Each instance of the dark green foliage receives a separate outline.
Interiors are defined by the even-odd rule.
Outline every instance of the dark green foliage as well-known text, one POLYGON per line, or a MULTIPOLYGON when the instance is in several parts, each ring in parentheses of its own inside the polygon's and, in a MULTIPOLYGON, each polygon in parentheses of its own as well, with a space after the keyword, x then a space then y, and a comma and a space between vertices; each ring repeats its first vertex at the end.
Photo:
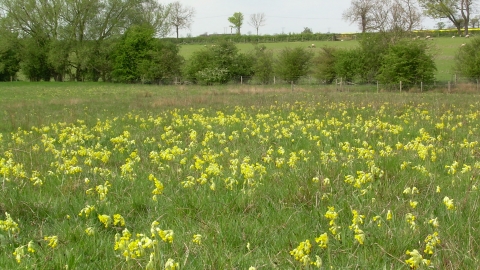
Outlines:
POLYGON ((388 33, 366 33, 361 36, 359 43, 360 43, 361 57, 360 59, 362 68, 359 75, 363 81, 372 83, 376 81, 378 73, 382 64, 382 55, 385 54, 389 47, 394 41, 389 35, 388 33))
POLYGON ((361 56, 362 55, 362 51, 358 49, 352 50, 337 50, 335 54, 335 71, 337 78, 340 78, 344 81, 352 82, 353 80, 357 78, 363 69, 362 64, 363 64, 361 56))
POLYGON ((331 84, 335 80, 336 76, 336 71, 335 67, 336 59, 336 54, 337 50, 333 47, 322 47, 320 52, 317 56, 313 58, 313 74, 315 78, 327 84, 331 84))
POLYGON ((310 70, 310 63, 313 56, 313 53, 303 48, 296 47, 298 48, 286 48, 281 51, 275 64, 275 73, 283 79, 289 82, 296 82, 303 76, 307 75, 310 70))
POLYGON ((127 30, 115 49, 113 55, 113 69, 112 76, 114 81, 131 83, 142 82, 154 82, 158 83, 168 80, 173 80, 174 76, 179 74, 181 65, 183 58, 178 55, 178 48, 175 44, 164 43, 154 38, 154 29, 147 26, 133 26, 127 30))
POLYGON ((428 54, 428 48, 425 42, 419 41, 402 40, 390 47, 382 59, 382 65, 379 71, 378 79, 382 83, 396 83, 401 81, 406 84, 420 84, 420 82, 428 83, 432 83, 435 79, 434 75, 436 70, 436 67, 432 56, 428 54))
POLYGON ((0 33, 0 81, 9 81, 15 78, 16 74, 20 67, 19 62, 20 64, 20 59, 17 48, 18 46, 18 42, 16 38, 10 33, 0 33))
POLYGON ((43 39, 27 38, 22 40, 21 60, 22 58, 21 67, 22 71, 25 75, 31 81, 50 81, 53 71, 53 67, 49 64, 48 57, 48 49, 49 45, 47 40, 43 39))
POLYGON ((253 73, 254 58, 249 55, 239 53, 234 43, 230 42, 221 42, 220 44, 208 46, 203 50, 195 52, 187 63, 184 69, 184 74, 186 79, 196 83, 205 84, 223 84, 241 76, 251 76, 253 73))
POLYGON ((461 74, 461 75, 471 79, 480 79, 480 50, 479 52, 480 44, 480 38, 478 37, 469 42, 460 48, 455 57, 455 70, 461 74))
POLYGON ((273 77, 273 66, 274 60, 272 51, 266 49, 265 45, 259 45, 261 46, 256 46, 253 55, 255 62, 253 67, 254 75, 254 79, 258 81, 263 84, 269 84, 273 77))

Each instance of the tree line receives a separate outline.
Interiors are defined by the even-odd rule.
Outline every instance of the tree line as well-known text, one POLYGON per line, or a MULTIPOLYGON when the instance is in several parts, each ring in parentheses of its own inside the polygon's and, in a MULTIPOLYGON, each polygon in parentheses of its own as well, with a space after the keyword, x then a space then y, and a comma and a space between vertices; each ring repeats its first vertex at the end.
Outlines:
POLYGON ((139 26, 147 28, 154 37, 164 37, 173 31, 178 35, 179 30, 189 27, 194 15, 194 10, 177 2, 169 4, 162 4, 154 0, 0 0, 0 73, 3 80, 14 75, 20 68, 27 78, 32 81, 47 80, 53 79, 61 81, 67 78, 74 79, 79 81, 88 80, 96 81, 100 79, 107 81, 112 79, 115 61, 111 58, 117 57, 120 44, 125 38, 129 29, 139 26))

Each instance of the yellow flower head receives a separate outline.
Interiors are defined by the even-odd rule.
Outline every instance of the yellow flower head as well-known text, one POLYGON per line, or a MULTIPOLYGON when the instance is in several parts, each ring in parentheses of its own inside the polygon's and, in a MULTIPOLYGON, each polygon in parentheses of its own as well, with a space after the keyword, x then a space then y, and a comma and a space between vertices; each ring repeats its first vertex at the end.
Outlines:
POLYGON ((56 236, 45 236, 44 239, 46 241, 48 241, 48 247, 49 245, 52 249, 53 248, 57 247, 58 243, 58 237, 56 236))
POLYGON ((195 244, 201 245, 202 235, 198 234, 195 234, 193 237, 193 238, 192 242, 197 243, 195 244))
POLYGON ((450 210, 455 210, 455 205, 454 207, 453 199, 451 199, 448 197, 444 197, 443 202, 449 211, 450 210))
POLYGON ((328 237, 327 233, 324 233, 319 236, 320 237, 315 238, 315 240, 321 248, 327 248, 328 242, 328 237))

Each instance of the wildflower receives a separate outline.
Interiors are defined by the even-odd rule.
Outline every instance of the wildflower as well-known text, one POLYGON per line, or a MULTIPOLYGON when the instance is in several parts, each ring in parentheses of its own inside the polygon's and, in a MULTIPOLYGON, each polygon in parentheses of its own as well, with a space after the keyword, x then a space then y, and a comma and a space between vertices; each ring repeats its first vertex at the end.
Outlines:
POLYGON ((387 218, 385 219, 390 220, 391 220, 393 216, 392 217, 392 213, 391 210, 388 210, 387 213, 387 218))
POLYGON ((382 223, 382 221, 381 216, 377 216, 379 215, 375 216, 371 219, 375 222, 376 222, 378 227, 381 227, 382 223))
POLYGON ((411 269, 416 269, 422 264, 427 266, 430 264, 430 260, 423 259, 422 255, 418 252, 419 251, 415 249, 411 251, 407 250, 406 253, 408 255, 412 257, 408 259, 405 262, 409 265, 411 269))
POLYGON ((436 228, 437 227, 439 227, 439 224, 437 218, 433 218, 435 219, 430 219, 428 223, 432 225, 432 226, 436 228))
POLYGON ((309 262, 309 258, 308 254, 310 254, 311 250, 311 245, 309 240, 308 239, 303 242, 300 242, 300 243, 295 249, 290 251, 290 255, 294 256, 295 260, 302 262, 306 267, 306 263, 309 262))
POLYGON ((321 258, 317 255, 316 256, 316 261, 311 263, 313 265, 317 267, 318 268, 320 268, 321 267, 323 263, 321 258))
POLYGON ((327 233, 324 233, 319 236, 320 237, 315 238, 315 240, 321 248, 327 248, 328 242, 328 237, 327 233))
POLYGON ((174 261, 173 259, 169 258, 165 264, 165 265, 164 269, 167 270, 174 270, 179 269, 179 263, 174 261))
POLYGON ((364 232, 360 229, 358 229, 354 232, 356 233, 354 237, 358 242, 358 243, 362 245, 364 244, 365 236, 364 232))
POLYGON ((416 219, 415 215, 411 214, 412 213, 407 213, 406 216, 406 220, 409 225, 410 223, 410 228, 413 230, 417 229, 417 225, 415 221, 416 219))
POLYGON ((56 236, 45 236, 44 239, 46 241, 48 241, 48 247, 49 245, 52 249, 53 248, 57 247, 58 243, 58 237, 56 236))
POLYGON ((172 244, 174 235, 173 230, 159 230, 158 233, 161 238, 164 242, 168 242, 172 244))
POLYGON ((28 252, 33 253, 35 252, 34 246, 34 242, 32 241, 31 241, 27 244, 28 252))
POLYGON ((100 222, 104 224, 105 228, 108 228, 109 224, 110 226, 111 221, 111 217, 108 215, 100 215, 99 213, 98 218, 100 221, 100 222))
POLYGON ((326 212, 324 216, 328 219, 330 220, 330 226, 332 226, 335 222, 335 221, 338 217, 338 213, 336 212, 334 207, 328 207, 328 211, 326 212))
POLYGON ((114 214, 114 220, 113 225, 115 226, 119 225, 121 226, 125 226, 125 221, 123 217, 119 214, 114 214))
POLYGON ((417 201, 413 201, 411 199, 409 203, 412 208, 417 208, 415 207, 419 204, 418 203, 417 201))
POLYGON ((441 190, 440 186, 437 186, 436 189, 436 193, 440 193, 441 191, 441 190))
POLYGON ((444 197, 443 202, 449 211, 450 210, 454 210, 455 208, 453 201, 454 200, 447 197, 444 197))
POLYGON ((251 268, 250 266, 248 270, 256 270, 256 267, 251 266, 251 268))
POLYGON ((201 245, 202 235, 198 234, 195 234, 193 237, 193 238, 192 242, 197 243, 195 244, 201 245))
POLYGON ((89 227, 85 229, 85 233, 89 236, 93 236, 95 232, 94 228, 93 227, 89 227))
POLYGON ((7 231, 5 232, 18 233, 19 231, 18 224, 13 220, 9 214, 10 213, 5 212, 6 219, 4 220, 0 220, 0 230, 7 231))
POLYGON ((18 263, 20 263, 22 258, 25 256, 24 247, 26 246, 19 246, 21 247, 17 247, 13 253, 13 255, 14 255, 17 262, 18 263))
POLYGON ((440 244, 440 240, 438 236, 438 232, 434 232, 433 234, 429 234, 426 238, 424 242, 426 243, 426 247, 424 251, 424 253, 431 255, 434 253, 435 247, 436 245, 440 244))
POLYGON ((88 218, 88 216, 89 216, 91 212, 95 210, 95 207, 93 206, 87 205, 86 207, 82 209, 78 215, 81 216, 85 215, 86 218, 88 218))

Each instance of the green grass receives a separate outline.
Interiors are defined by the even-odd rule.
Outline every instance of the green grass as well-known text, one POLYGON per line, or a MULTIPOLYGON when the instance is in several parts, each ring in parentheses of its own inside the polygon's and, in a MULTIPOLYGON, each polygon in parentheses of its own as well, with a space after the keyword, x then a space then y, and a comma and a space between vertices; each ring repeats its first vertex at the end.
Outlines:
MULTIPOLYGON (((455 54, 463 43, 467 43, 469 40, 461 37, 453 38, 439 37, 441 38, 435 38, 431 40, 432 50, 435 56, 435 61, 437 68, 437 72, 436 77, 438 81, 453 81, 455 76, 454 67, 454 58, 455 54)), ((261 43, 269 49, 273 50, 274 54, 279 52, 286 47, 301 47, 306 48, 313 43, 316 45, 316 48, 309 49, 317 53, 322 49, 320 47, 329 46, 341 49, 350 49, 358 46, 358 42, 354 40, 347 40, 342 42, 340 41, 333 42, 333 41, 298 42, 288 42, 266 43, 261 43)), ((197 44, 193 45, 181 45, 180 54, 188 60, 194 52, 202 49, 206 46, 211 46, 211 44, 202 45, 197 44)), ((255 45, 250 43, 238 43, 237 46, 241 52, 247 52, 252 51, 255 45)))
POLYGON ((306 269, 290 253, 308 239, 312 245, 308 258, 314 262, 317 256, 323 260, 324 269, 409 269, 407 251, 416 250, 437 269, 475 269, 479 263, 478 246, 480 220, 478 147, 480 122, 479 96, 475 94, 411 93, 340 93, 317 87, 299 88, 292 92, 289 88, 223 86, 219 87, 173 86, 168 87, 89 83, 4 83, 0 89, 2 114, 0 124, 0 266, 8 269, 145 269, 153 252, 152 269, 163 269, 168 259, 173 259, 183 269, 247 269, 252 266, 258 269, 306 269), (121 214, 126 224, 103 224, 97 215, 108 215, 113 220, 115 214, 121 214), (433 243, 432 254, 427 254, 425 238, 437 233, 440 242, 433 243), (318 246, 314 239, 326 232, 329 241, 325 249, 318 246), (164 232, 173 231, 173 243, 164 242, 155 228, 164 232), (332 223, 324 216, 332 206, 338 216, 332 223), (87 205, 95 208, 88 217, 78 215, 87 205), (58 242, 52 248, 46 236, 57 236, 58 242), (454 209, 448 209, 444 201, 446 197, 453 199, 454 209), (192 241, 195 234, 202 235, 201 245, 192 241), (407 222, 406 215, 415 216, 415 223, 407 222), (26 246, 29 242, 36 252, 29 253, 26 246), (405 189, 414 187, 419 191, 406 193, 405 189), (16 249, 20 257, 18 264, 13 253, 16 249), (331 231, 332 226, 337 229, 337 239, 331 231), (438 226, 428 223, 436 219, 438 226), (95 233, 88 236, 87 228, 95 233))

